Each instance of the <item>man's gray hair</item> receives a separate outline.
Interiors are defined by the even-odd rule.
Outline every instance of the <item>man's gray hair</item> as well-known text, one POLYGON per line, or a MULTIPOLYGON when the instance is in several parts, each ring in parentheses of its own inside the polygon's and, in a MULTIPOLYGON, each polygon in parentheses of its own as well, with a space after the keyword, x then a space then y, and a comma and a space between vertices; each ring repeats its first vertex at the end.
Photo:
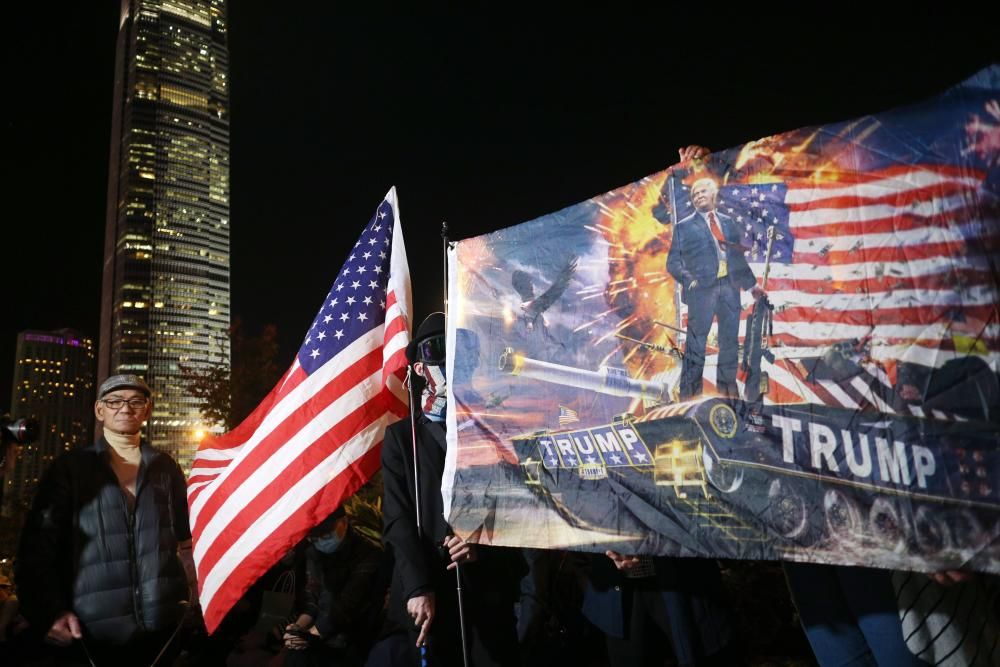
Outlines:
POLYGON ((712 190, 718 194, 719 187, 718 182, 714 178, 708 177, 703 177, 694 181, 691 186, 691 192, 700 184, 706 183, 711 185, 712 190))

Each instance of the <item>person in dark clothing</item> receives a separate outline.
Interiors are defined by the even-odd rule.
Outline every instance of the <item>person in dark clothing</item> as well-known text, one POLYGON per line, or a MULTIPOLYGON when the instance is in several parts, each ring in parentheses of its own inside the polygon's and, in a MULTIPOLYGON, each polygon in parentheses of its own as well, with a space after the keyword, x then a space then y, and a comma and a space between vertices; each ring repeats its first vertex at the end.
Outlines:
POLYGON ((789 588, 803 628, 819 664, 824 667, 919 667, 929 664, 918 658, 908 649, 903 633, 898 604, 891 580, 892 571, 880 569, 809 563, 784 562, 784 567, 789 588))
POLYGON ((185 478, 172 457, 151 447, 139 434, 152 409, 150 389, 135 375, 118 375, 108 378, 99 388, 95 411, 105 433, 94 445, 69 452, 58 458, 43 477, 22 533, 16 569, 24 612, 35 631, 55 646, 70 647, 59 661, 104 664, 150 664, 171 642, 184 619, 195 581, 191 559, 185 478))
POLYGON ((590 624, 581 612, 586 573, 589 569, 589 554, 547 549, 523 548, 522 553, 529 569, 528 574, 521 579, 517 629, 522 662, 525 667, 545 667, 560 662, 576 665, 587 664, 596 655, 600 655, 604 642, 604 636, 590 624))
POLYGON ((383 599, 376 586, 382 555, 381 549, 367 541, 353 529, 342 507, 311 530, 308 538, 311 544, 306 550, 306 582, 297 605, 300 613, 296 621, 288 625, 283 638, 287 651, 285 667, 296 667, 317 665, 348 666, 361 665, 373 640, 383 599))
POLYGON ((417 426, 417 442, 414 448, 409 420, 404 420, 387 429, 382 454, 384 481, 384 539, 392 547, 395 559, 388 613, 390 618, 410 633, 410 662, 419 664, 421 650, 427 652, 433 665, 462 665, 462 643, 454 568, 460 565, 463 594, 463 606, 470 662, 477 667, 518 664, 518 647, 513 606, 518 594, 518 581, 526 569, 517 550, 476 546, 453 534, 444 517, 441 486, 446 450, 444 421, 448 387, 445 375, 444 314, 434 313, 421 324, 406 353, 415 373, 425 380, 417 426), (415 486, 414 453, 416 451, 419 484, 415 486))
POLYGON ((740 290, 751 290, 757 299, 763 294, 743 254, 742 231, 734 219, 716 210, 718 185, 713 178, 699 178, 691 186, 691 199, 696 212, 674 224, 673 236, 667 262, 667 270, 682 288, 682 300, 688 305, 688 321, 679 392, 682 400, 701 393, 707 339, 713 320, 718 321, 718 344, 719 350, 716 385, 721 394, 735 397, 738 393, 736 378, 739 345, 738 335, 741 310, 740 290))
POLYGON ((604 555, 592 554, 591 569, 584 593, 583 614, 605 634, 609 660, 612 667, 638 667, 663 664, 664 657, 671 657, 681 667, 700 665, 742 665, 731 644, 733 632, 728 610, 723 599, 720 572, 717 564, 707 559, 627 556, 610 551, 604 555))

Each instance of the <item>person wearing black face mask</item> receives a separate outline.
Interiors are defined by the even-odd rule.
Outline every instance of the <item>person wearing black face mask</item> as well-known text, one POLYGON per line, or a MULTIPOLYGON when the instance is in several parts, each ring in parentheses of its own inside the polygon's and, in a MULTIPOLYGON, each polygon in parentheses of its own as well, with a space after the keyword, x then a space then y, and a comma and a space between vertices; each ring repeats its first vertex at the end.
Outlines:
POLYGON ((387 429, 382 452, 384 491, 384 541, 392 547, 395 561, 387 616, 410 634, 411 665, 420 665, 421 651, 431 665, 462 665, 462 644, 454 568, 461 565, 466 634, 470 663, 476 667, 519 664, 513 604, 518 592, 517 583, 525 570, 518 551, 474 545, 453 534, 444 517, 441 484, 446 452, 445 418, 449 386, 446 369, 444 313, 433 313, 422 322, 406 351, 414 373, 424 380, 415 427, 417 441, 414 447, 410 420, 402 420, 387 429))
POLYGON ((310 545, 306 550, 306 584, 296 605, 301 612, 295 622, 287 626, 283 639, 287 653, 285 665, 289 667, 328 665, 341 667, 361 665, 373 638, 372 631, 375 626, 382 599, 373 589, 377 582, 382 552, 353 529, 342 507, 311 530, 308 536, 310 545))

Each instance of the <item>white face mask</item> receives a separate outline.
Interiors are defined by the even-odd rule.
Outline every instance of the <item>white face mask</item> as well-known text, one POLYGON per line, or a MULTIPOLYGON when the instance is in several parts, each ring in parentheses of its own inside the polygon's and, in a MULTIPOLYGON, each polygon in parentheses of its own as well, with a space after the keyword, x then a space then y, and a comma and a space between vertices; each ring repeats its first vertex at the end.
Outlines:
POLYGON ((422 392, 422 400, 421 405, 423 413, 432 419, 441 420, 445 418, 447 404, 448 386, 444 366, 440 366, 424 364, 422 375, 427 383, 422 392))
POLYGON ((331 554, 335 552, 341 543, 341 539, 335 532, 315 539, 312 542, 313 546, 320 552, 326 554, 331 554))

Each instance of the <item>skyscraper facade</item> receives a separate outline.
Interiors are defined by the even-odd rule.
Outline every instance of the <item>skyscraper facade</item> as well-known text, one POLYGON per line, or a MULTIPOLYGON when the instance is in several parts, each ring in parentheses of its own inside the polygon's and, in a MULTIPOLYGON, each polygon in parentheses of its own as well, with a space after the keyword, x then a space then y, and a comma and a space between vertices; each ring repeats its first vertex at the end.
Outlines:
POLYGON ((39 436, 37 441, 22 447, 13 474, 4 478, 3 511, 5 516, 15 516, 27 509, 43 474, 54 459, 64 452, 91 441, 94 421, 95 363, 93 341, 72 330, 64 329, 55 331, 25 331, 18 335, 11 399, 10 414, 13 419, 33 418, 39 421, 39 436))
POLYGON ((123 0, 117 47, 97 379, 116 373, 134 373, 144 378, 153 390, 154 408, 146 433, 153 444, 171 453, 186 470, 197 445, 196 433, 211 425, 203 423, 196 400, 189 395, 184 370, 229 363, 227 336, 230 322, 229 255, 229 67, 225 0, 123 0))

